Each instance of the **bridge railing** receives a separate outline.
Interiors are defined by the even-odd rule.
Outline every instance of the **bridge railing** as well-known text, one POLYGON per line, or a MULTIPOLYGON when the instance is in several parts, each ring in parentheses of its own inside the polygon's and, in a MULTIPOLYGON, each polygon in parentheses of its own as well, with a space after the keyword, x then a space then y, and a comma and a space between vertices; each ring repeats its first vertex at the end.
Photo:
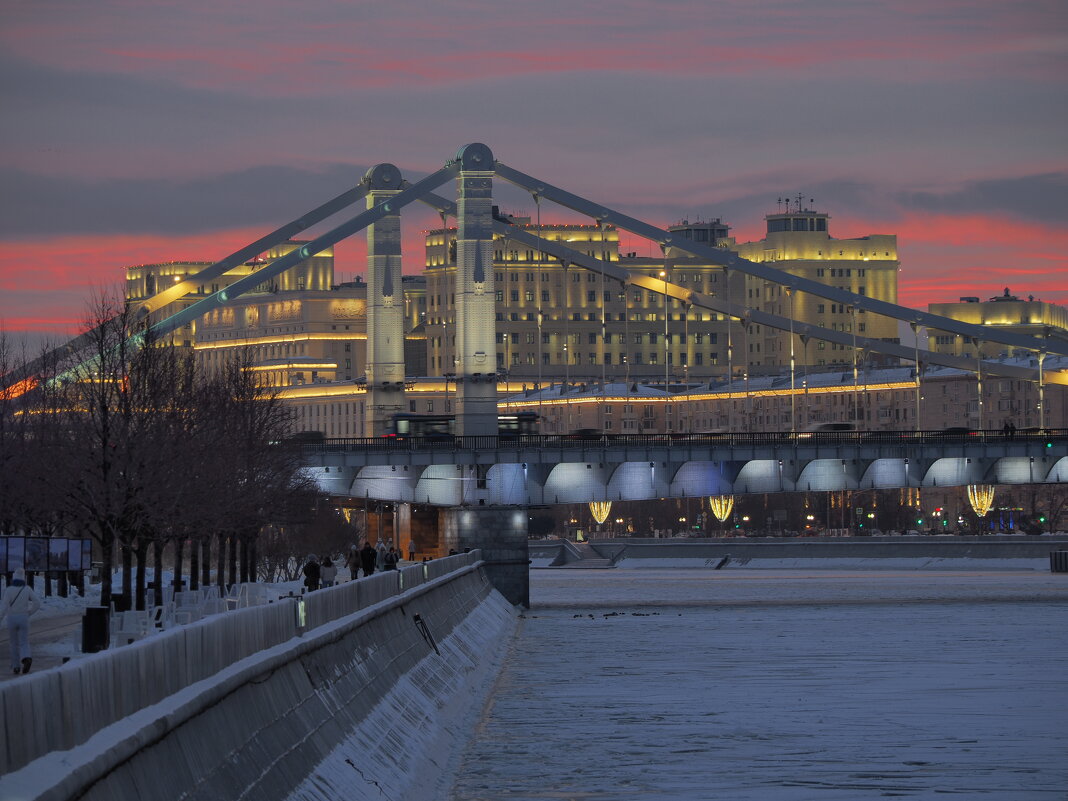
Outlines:
POLYGON ((245 658, 301 635, 297 602, 304 601, 305 631, 351 615, 418 585, 476 563, 481 557, 478 550, 378 574, 276 603, 221 613, 188 625, 179 626, 128 645, 90 655, 3 685, 0 689, 0 776, 5 775, 52 751, 67 750, 86 741, 98 731, 214 675, 245 658))
POLYGON ((1011 442, 1068 442, 1068 429, 1031 429, 1008 432, 1001 430, 966 430, 948 429, 935 431, 873 430, 869 431, 761 432, 638 434, 583 433, 555 435, 416 437, 328 438, 316 442, 299 445, 305 454, 359 450, 367 452, 461 451, 559 448, 563 449, 679 447, 692 446, 733 448, 775 445, 780 446, 893 444, 920 445, 943 444, 991 444, 1011 442))

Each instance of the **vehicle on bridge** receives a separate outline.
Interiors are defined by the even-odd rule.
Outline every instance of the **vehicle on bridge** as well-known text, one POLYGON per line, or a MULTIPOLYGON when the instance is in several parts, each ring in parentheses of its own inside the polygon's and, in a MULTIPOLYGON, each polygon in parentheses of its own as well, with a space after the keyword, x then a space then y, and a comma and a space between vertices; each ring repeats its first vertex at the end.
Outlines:
MULTIPOLYGON (((422 439, 431 441, 452 442, 456 436, 456 415, 422 415, 406 413, 396 413, 391 419, 389 432, 385 436, 397 439, 422 439)), ((497 437, 504 439, 512 439, 524 436, 539 434, 540 417, 535 412, 517 412, 519 413, 499 415, 497 437)))

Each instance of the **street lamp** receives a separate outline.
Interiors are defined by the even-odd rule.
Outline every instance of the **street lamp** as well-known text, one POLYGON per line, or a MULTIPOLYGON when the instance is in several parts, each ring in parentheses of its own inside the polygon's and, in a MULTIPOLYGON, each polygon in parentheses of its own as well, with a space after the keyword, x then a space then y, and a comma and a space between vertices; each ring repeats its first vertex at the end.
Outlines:
MULTIPOLYGON (((670 349, 668 327, 668 305, 667 282, 667 270, 661 270, 659 274, 663 282, 664 331, 664 345, 665 357, 664 361, 665 375, 665 393, 669 393, 669 355, 670 349)), ((666 420, 666 427, 669 432, 672 428, 670 415, 671 409, 670 403, 667 403, 665 416, 666 420)))

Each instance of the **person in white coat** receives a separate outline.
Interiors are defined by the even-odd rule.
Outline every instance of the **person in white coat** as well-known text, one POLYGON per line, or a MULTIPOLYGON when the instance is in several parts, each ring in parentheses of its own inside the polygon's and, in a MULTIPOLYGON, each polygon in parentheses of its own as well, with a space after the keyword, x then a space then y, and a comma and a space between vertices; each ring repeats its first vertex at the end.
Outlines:
POLYGON ((0 598, 0 621, 6 616, 9 636, 12 671, 16 674, 29 673, 32 662, 29 640, 29 617, 41 608, 42 602, 33 589, 26 584, 25 572, 21 567, 14 571, 13 579, 0 598))

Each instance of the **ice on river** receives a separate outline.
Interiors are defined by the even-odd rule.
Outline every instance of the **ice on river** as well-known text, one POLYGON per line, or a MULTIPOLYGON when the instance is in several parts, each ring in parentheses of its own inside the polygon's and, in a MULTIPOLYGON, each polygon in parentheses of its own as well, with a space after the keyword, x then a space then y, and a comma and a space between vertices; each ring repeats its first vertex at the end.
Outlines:
POLYGON ((1064 799, 1068 785, 1068 576, 1037 572, 949 571, 942 573, 791 570, 750 572, 656 569, 639 571, 532 571, 532 605, 505 665, 496 694, 462 760, 452 799, 584 799, 713 799, 776 801, 885 798, 1064 799))

